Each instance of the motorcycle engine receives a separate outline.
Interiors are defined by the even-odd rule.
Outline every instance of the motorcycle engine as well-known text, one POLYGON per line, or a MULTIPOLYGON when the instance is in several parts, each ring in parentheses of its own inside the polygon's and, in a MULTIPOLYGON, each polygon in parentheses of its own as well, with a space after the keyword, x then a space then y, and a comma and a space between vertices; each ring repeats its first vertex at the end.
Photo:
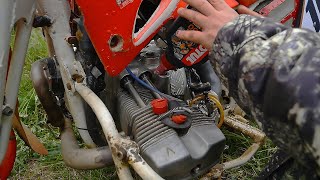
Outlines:
POLYGON ((219 114, 217 113, 209 117, 200 106, 195 106, 189 107, 185 101, 189 98, 190 90, 187 85, 186 69, 182 68, 174 71, 169 71, 164 75, 159 75, 153 72, 159 65, 162 49, 158 47, 153 40, 130 65, 129 67, 137 77, 139 77, 147 83, 165 93, 183 99, 181 100, 169 100, 169 109, 172 113, 167 116, 155 114, 151 102, 162 97, 160 95, 145 88, 131 77, 126 71, 122 71, 117 84, 114 79, 108 76, 106 80, 107 92, 107 104, 111 109, 116 103, 118 108, 113 110, 113 115, 126 135, 132 138, 140 146, 140 153, 149 165, 160 175, 165 179, 191 179, 199 176, 218 163, 225 146, 225 138, 223 134, 217 126, 215 122, 219 114), (181 124, 172 123, 171 119, 178 109, 178 114, 185 114, 187 117, 187 121, 181 124))
MULTIPOLYGON (((103 100, 111 113, 119 130, 132 139, 139 145, 141 155, 145 160, 159 175, 165 179, 193 179, 205 173, 216 164, 220 161, 221 155, 225 147, 225 137, 216 125, 219 115, 217 109, 211 109, 203 104, 199 103, 189 107, 187 103, 195 96, 194 91, 201 94, 201 84, 207 83, 210 91, 214 91, 219 96, 221 93, 220 81, 215 74, 209 62, 193 68, 191 67, 168 71, 164 74, 159 73, 161 65, 161 58, 166 52, 166 42, 160 39, 151 41, 132 62, 128 67, 136 77, 136 79, 125 70, 117 77, 112 77, 107 74, 103 75, 103 69, 96 59, 98 58, 90 41, 83 27, 83 22, 81 18, 78 25, 82 35, 79 41, 79 52, 84 60, 82 63, 88 77, 93 77, 87 79, 87 83, 92 90, 103 100), (152 105, 153 101, 164 97, 163 92, 168 100, 168 111, 161 114, 155 112, 152 105), (163 93, 151 91, 143 86, 140 81, 142 81, 150 87, 158 90, 163 93), (183 117, 184 122, 177 123, 172 120, 174 116, 183 117), (102 73, 94 73, 94 67, 102 73), (105 77, 105 83, 101 83, 101 77, 105 77), (103 86, 105 89, 101 90, 103 86)), ((89 133, 97 145, 105 145, 104 137, 97 130, 89 133)), ((96 122, 94 116, 89 116, 87 122, 88 127, 96 128, 98 126, 96 122)), ((144 12, 146 18, 153 13, 144 12)), ((146 4, 146 7, 151 7, 151 4, 146 4)), ((151 8, 141 8, 148 11, 151 8)), ((149 12, 154 12, 156 7, 149 12)), ((150 3, 148 0, 143 2, 150 3)))
MULTIPOLYGON (((211 109, 202 102, 189 107, 188 103, 196 94, 200 94, 205 89, 203 84, 207 84, 206 92, 213 91, 219 95, 221 90, 220 83, 213 70, 209 61, 198 67, 189 67, 166 71, 165 75, 160 73, 161 59, 165 52, 165 43, 153 40, 139 54, 128 67, 134 75, 124 71, 117 77, 112 77, 105 74, 88 36, 83 27, 81 18, 78 25, 82 35, 76 53, 77 58, 82 64, 87 76, 86 80, 87 84, 105 103, 112 115, 119 131, 123 131, 125 135, 134 140, 139 146, 141 155, 150 166, 164 179, 192 179, 202 175, 219 162, 225 146, 225 137, 216 125, 219 115, 217 109, 211 109), (164 98, 168 99, 167 105, 169 109, 165 112, 156 113, 152 101, 164 98), (144 82, 152 91, 144 87, 140 81, 144 82), (182 122, 175 121, 173 117, 178 117, 182 122)), ((56 67, 54 58, 41 60, 33 65, 33 80, 40 76, 44 78, 41 82, 35 82, 38 96, 42 97, 42 87, 46 87, 48 96, 43 100, 50 100, 51 104, 55 104, 54 109, 43 101, 44 108, 53 119, 49 122, 58 127, 63 123, 57 117, 50 114, 63 114, 69 116, 63 100, 63 89, 61 77, 56 67), (52 81, 48 81, 45 77, 51 77, 52 81)), ((90 108, 86 105, 87 127, 95 130, 88 132, 98 146, 105 146, 106 142, 96 117, 90 108)))

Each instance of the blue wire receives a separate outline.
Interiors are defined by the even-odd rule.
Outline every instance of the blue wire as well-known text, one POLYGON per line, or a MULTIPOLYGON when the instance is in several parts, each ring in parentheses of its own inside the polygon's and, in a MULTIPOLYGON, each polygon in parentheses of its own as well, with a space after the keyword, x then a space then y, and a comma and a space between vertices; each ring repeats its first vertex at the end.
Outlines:
POLYGON ((133 79, 139 83, 139 84, 148 89, 151 91, 153 91, 168 99, 172 100, 183 101, 179 99, 178 99, 167 94, 161 92, 157 89, 144 82, 144 81, 140 79, 127 67, 126 66, 126 70, 133 79))
POLYGON ((149 85, 140 79, 135 75, 133 73, 127 66, 126 69, 130 76, 141 85, 150 90, 151 91, 153 91, 159 94, 164 94, 162 93, 157 89, 149 85))

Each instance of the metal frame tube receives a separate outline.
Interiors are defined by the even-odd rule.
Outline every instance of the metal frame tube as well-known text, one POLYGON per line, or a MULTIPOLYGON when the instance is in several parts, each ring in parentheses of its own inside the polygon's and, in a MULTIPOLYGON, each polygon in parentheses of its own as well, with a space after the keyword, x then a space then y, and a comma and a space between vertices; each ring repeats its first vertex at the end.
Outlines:
POLYGON ((224 121, 224 124, 236 130, 241 132, 246 135, 250 137, 254 140, 254 142, 258 143, 263 142, 266 136, 262 131, 250 125, 245 123, 238 120, 239 119, 238 116, 233 117, 229 116, 227 116, 224 121))
POLYGON ((223 163, 224 170, 225 170, 240 166, 244 164, 250 160, 254 155, 260 147, 261 143, 253 143, 241 156, 236 159, 223 163))
POLYGON ((75 169, 80 169, 84 170, 102 168, 113 164, 112 156, 109 147, 102 147, 90 149, 81 149, 78 144, 73 132, 72 128, 71 121, 67 119, 65 119, 65 126, 61 133, 61 150, 63 159, 66 165, 75 169))
MULTIPOLYGON (((99 97, 89 88, 82 84, 76 82, 75 87, 76 91, 80 94, 83 99, 87 102, 92 109, 96 115, 100 123, 110 148, 111 148, 111 150, 115 143, 121 139, 121 137, 116 128, 115 124, 111 115, 109 111, 99 97)), ((115 153, 112 153, 112 157, 115 164, 117 168, 117 172, 120 179, 129 179, 127 178, 133 179, 130 170, 128 166, 116 157, 115 153)))
MULTIPOLYGON (((266 137, 265 133, 264 133, 260 130, 250 125, 245 123, 249 121, 238 115, 234 116, 230 115, 232 116, 227 116, 224 120, 224 124, 250 137, 254 140, 254 143, 239 157, 233 160, 219 164, 218 164, 211 169, 210 172, 205 175, 201 180, 204 180, 221 177, 223 170, 225 170, 240 166, 248 162, 255 154, 262 144, 263 144, 266 137)), ((226 110, 227 113, 230 110, 226 110)))
POLYGON ((2 121, 2 111, 3 107, 4 95, 6 84, 6 78, 8 65, 8 61, 10 44, 11 31, 13 27, 12 18, 12 10, 14 5, 13 1, 8 0, 6 1, 1 1, 0 4, 0 20, 1 24, 0 29, 0 38, 1 36, 0 45, 0 112, 1 110, 0 117, 0 125, 2 121))
POLYGON ((163 178, 156 173, 144 160, 140 155, 141 154, 135 153, 131 153, 135 151, 128 151, 128 161, 129 163, 141 178, 147 180, 162 180, 163 178))
MULTIPOLYGON (((132 141, 124 139, 121 137, 117 130, 113 119, 109 111, 101 100, 91 89, 80 83, 76 83, 75 88, 79 93, 82 97, 89 105, 95 113, 100 123, 109 145, 111 149, 116 149, 123 148, 126 152, 127 158, 129 163, 139 175, 144 179, 162 179, 144 160, 139 154, 137 148, 133 147, 132 141), (120 145, 124 147, 116 147, 120 145)), ((127 179, 128 177, 132 177, 128 166, 124 164, 121 160, 119 160, 115 154, 116 152, 112 151, 112 156, 114 161, 117 168, 118 175, 120 179, 127 179)))
POLYGON ((236 159, 226 162, 222 164, 225 170, 226 169, 230 169, 244 164, 250 160, 254 155, 263 143, 266 136, 263 132, 256 128, 250 125, 243 122, 241 121, 248 121, 241 116, 237 116, 233 117, 229 116, 225 118, 224 123, 226 125, 237 130, 253 139, 255 143, 252 144, 241 156, 236 159))
POLYGON ((86 118, 84 106, 82 98, 76 93, 73 87, 74 81, 74 77, 80 77, 85 80, 85 74, 80 62, 76 61, 73 49, 68 43, 65 39, 71 36, 70 32, 71 32, 69 24, 70 14, 71 13, 69 4, 67 0, 37 0, 38 4, 38 10, 40 15, 46 15, 51 18, 53 23, 50 27, 46 28, 47 32, 46 35, 51 37, 45 37, 50 40, 53 40, 48 42, 48 47, 50 47, 50 53, 55 53, 58 62, 65 90, 66 100, 68 108, 71 114, 78 129, 80 135, 83 140, 88 147, 96 147, 87 129, 86 118), (54 49, 51 48, 53 44, 54 49))
POLYGON ((35 0, 19 0, 15 1, 5 0, 0 3, 0 12, 1 20, 4 20, 1 18, 6 18, 0 28, 0 37, 4 39, 5 42, 1 42, 0 48, 5 48, 0 50, 0 71, 1 75, 0 84, 0 102, 1 112, 3 109, 3 101, 5 95, 5 106, 11 109, 13 113, 9 114, 0 115, 0 163, 3 160, 8 144, 11 129, 12 125, 12 120, 16 104, 17 97, 22 73, 29 40, 32 28, 33 18, 35 10, 35 0), (13 51, 10 64, 9 71, 7 72, 8 62, 8 58, 10 43, 11 31, 14 25, 16 25, 16 33, 13 51), (7 82, 5 79, 8 72, 7 82))

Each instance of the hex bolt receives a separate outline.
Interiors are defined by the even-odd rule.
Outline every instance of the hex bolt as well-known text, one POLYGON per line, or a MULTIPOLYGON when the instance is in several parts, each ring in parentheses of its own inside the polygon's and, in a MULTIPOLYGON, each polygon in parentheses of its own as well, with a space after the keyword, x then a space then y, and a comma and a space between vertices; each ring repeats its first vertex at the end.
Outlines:
POLYGON ((67 40, 68 44, 73 45, 71 44, 78 45, 78 40, 76 36, 71 36, 67 38, 67 40))
POLYGON ((124 159, 124 155, 121 151, 117 151, 119 152, 116 152, 116 156, 121 160, 124 159))
POLYGON ((191 174, 197 175, 200 171, 200 169, 199 164, 198 166, 194 168, 191 170, 191 174))
POLYGON ((13 113, 13 109, 11 108, 7 105, 5 106, 4 107, 2 111, 2 114, 6 116, 11 116, 13 113))

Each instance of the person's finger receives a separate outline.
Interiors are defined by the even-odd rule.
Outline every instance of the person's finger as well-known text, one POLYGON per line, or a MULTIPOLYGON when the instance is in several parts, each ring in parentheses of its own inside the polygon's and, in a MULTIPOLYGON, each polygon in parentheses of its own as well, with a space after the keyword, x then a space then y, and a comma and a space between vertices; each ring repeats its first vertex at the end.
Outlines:
POLYGON ((207 17, 200 13, 196 11, 184 8, 180 8, 179 10, 178 8, 178 13, 180 16, 185 18, 189 20, 202 28, 205 26, 208 20, 207 17))
POLYGON ((214 9, 211 4, 207 1, 209 0, 183 0, 188 4, 192 6, 192 7, 196 9, 201 13, 207 16, 211 15, 215 10, 214 9))
POLYGON ((226 0, 208 0, 209 3, 218 11, 225 9, 227 7, 229 7, 230 8, 226 2, 224 1, 226 0))
POLYGON ((239 5, 237 8, 237 12, 240 14, 246 14, 258 17, 265 17, 260 14, 254 11, 253 11, 246 7, 242 5, 239 5))
POLYGON ((208 41, 208 39, 204 33, 200 31, 188 30, 179 30, 176 32, 176 36, 181 39, 183 40, 195 42, 195 43, 204 45, 205 46, 207 45, 204 43, 208 41))

